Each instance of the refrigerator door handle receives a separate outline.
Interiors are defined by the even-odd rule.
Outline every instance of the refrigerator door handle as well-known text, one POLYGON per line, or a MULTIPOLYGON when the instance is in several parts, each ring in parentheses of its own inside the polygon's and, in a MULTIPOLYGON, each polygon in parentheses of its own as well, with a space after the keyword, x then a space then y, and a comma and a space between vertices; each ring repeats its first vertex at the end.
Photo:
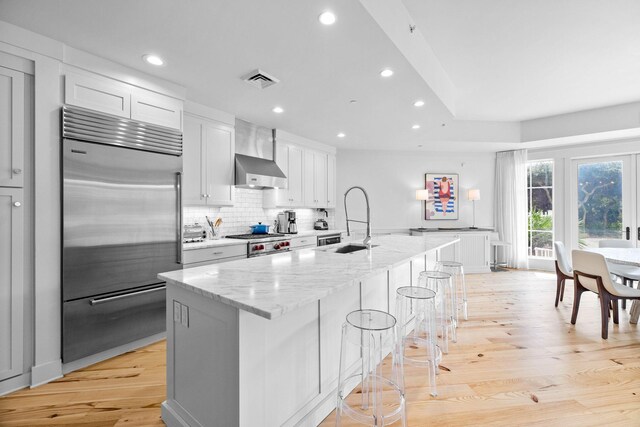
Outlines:
POLYGON ((118 295, 110 297, 98 298, 90 299, 90 305, 96 305, 112 301, 144 294, 158 291, 166 289, 166 284, 158 287, 129 293, 125 294, 118 295))
POLYGON ((176 231, 177 239, 177 263, 181 265, 183 261, 182 256, 182 242, 183 220, 182 197, 182 176, 181 172, 176 172, 176 179, 177 201, 176 206, 178 221, 178 226, 176 231))

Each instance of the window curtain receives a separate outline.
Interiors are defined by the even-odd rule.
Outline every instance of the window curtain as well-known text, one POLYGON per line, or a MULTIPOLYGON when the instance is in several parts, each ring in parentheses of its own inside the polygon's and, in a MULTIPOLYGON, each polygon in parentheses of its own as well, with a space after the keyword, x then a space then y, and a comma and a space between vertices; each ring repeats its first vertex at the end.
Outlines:
POLYGON ((496 228, 501 240, 510 245, 504 247, 504 260, 509 268, 528 269, 527 214, 527 201, 526 172, 527 150, 516 150, 497 153, 495 181, 495 198, 496 202, 495 215, 496 228))

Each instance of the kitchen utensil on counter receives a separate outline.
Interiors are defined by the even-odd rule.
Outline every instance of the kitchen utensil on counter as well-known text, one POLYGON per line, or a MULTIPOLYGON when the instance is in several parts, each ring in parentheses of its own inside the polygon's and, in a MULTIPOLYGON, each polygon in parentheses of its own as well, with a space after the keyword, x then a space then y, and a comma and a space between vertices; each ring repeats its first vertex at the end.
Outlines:
POLYGON ((208 225, 209 223, 210 234, 209 238, 214 239, 218 239, 221 237, 219 227, 222 222, 221 218, 217 217, 215 221, 212 221, 207 215, 206 218, 208 225))
POLYGON ((253 234, 268 234, 269 230, 269 225, 262 224, 260 221, 257 225, 254 225, 250 226, 252 235, 253 234))

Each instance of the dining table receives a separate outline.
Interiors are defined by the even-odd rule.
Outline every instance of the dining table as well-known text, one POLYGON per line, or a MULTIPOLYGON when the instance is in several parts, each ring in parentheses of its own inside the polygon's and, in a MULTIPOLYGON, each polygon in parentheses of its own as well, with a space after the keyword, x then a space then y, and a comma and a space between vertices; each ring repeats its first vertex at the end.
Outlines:
MULTIPOLYGON (((615 264, 619 264, 633 266, 640 268, 640 248, 588 248, 587 250, 603 255, 608 263, 615 264)), ((631 306, 630 315, 630 323, 637 324, 640 316, 640 300, 635 300, 631 306)))

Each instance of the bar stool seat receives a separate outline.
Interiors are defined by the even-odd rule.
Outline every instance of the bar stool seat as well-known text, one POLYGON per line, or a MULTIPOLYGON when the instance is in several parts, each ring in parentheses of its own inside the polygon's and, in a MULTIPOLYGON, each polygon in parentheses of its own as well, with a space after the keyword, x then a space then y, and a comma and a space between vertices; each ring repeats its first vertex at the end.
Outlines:
POLYGON ((397 350, 396 320, 394 316, 382 311, 370 309, 355 310, 348 314, 342 328, 342 332, 336 413, 336 425, 340 425, 343 415, 361 423, 374 426, 382 426, 391 424, 399 420, 406 427, 406 413, 403 376, 403 362, 397 350), (388 354, 392 355, 391 368, 383 370, 383 361, 388 354))
POLYGON ((430 394, 437 397, 436 378, 438 371, 438 367, 442 359, 442 352, 437 344, 436 319, 436 309, 435 305, 436 293, 427 288, 406 286, 397 289, 396 310, 398 325, 398 347, 404 363, 425 367, 429 376, 430 394))
POLYGON ((468 305, 466 287, 464 271, 464 267, 462 263, 455 261, 438 261, 436 264, 436 270, 450 273, 453 277, 454 286, 456 294, 456 299, 458 303, 455 313, 456 323, 457 325, 459 322, 459 311, 462 311, 464 320, 468 320, 468 305))

